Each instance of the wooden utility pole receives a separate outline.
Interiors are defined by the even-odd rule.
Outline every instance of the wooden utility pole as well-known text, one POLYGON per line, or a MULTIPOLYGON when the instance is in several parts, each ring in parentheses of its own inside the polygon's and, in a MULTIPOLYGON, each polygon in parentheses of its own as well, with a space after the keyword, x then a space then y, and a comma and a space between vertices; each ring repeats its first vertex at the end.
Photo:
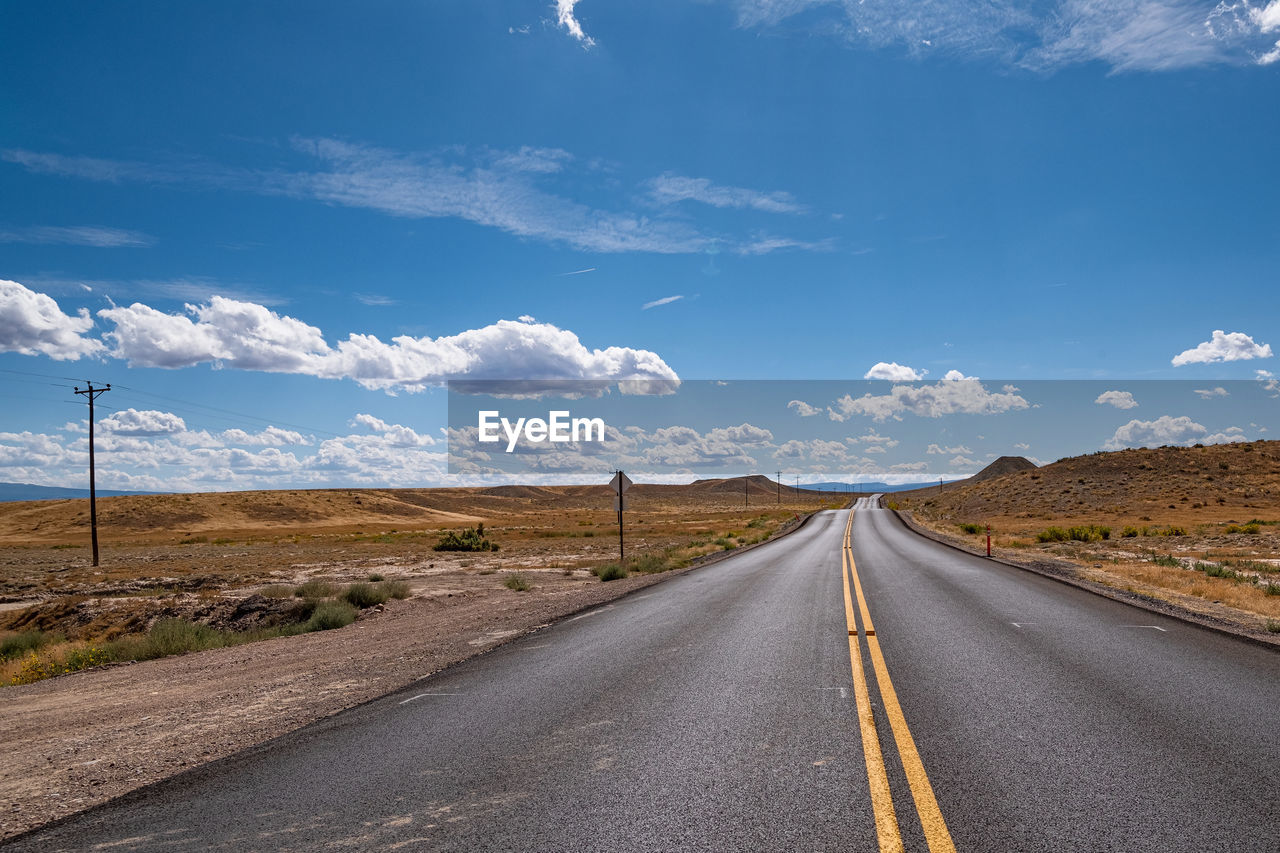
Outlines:
POLYGON ((110 384, 99 388, 94 388, 91 382, 87 382, 87 389, 74 388, 74 394, 87 396, 89 407, 89 451, 90 507, 92 551, 92 566, 99 567, 99 554, 98 533, 96 511, 96 482, 95 459, 94 430, 94 402, 97 397, 111 389, 110 384))

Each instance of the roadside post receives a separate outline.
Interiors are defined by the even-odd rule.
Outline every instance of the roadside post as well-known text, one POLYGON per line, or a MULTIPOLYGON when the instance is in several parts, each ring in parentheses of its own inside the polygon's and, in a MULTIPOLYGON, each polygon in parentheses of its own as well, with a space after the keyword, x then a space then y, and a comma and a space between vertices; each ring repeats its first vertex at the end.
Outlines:
POLYGON ((614 501, 614 507, 617 512, 619 535, 619 552, 620 562, 625 561, 624 540, 623 513, 625 502, 625 493, 632 483, 622 470, 618 470, 609 485, 615 494, 614 501))
POLYGON ((989 559, 992 555, 991 546, 991 529, 989 523, 986 526, 986 554, 989 559))

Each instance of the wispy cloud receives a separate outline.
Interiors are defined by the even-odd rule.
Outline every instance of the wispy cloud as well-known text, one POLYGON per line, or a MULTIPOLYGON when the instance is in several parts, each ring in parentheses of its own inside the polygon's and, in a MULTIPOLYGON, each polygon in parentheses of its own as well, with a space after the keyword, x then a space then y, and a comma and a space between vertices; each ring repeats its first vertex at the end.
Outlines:
POLYGON ((675 295, 671 296, 665 297, 643 304, 642 310, 646 310, 675 302, 683 299, 684 295, 675 295))
POLYGON ((82 246, 102 248, 145 248, 155 245, 155 238, 140 232, 109 227, 84 225, 86 226, 37 226, 0 231, 0 243, 17 243, 82 246))
MULTIPOLYGON (((522 148, 512 152, 446 150, 422 153, 404 153, 332 139, 295 139, 292 144, 302 163, 292 170, 227 168, 204 162, 164 162, 153 164, 18 150, 0 151, 0 158, 37 173, 113 183, 135 182, 192 189, 219 189, 293 198, 376 211, 401 218, 456 218, 525 238, 552 242, 591 252, 644 252, 686 255, 721 248, 748 256, 784 249, 823 250, 829 243, 760 235, 734 237, 709 231, 683 217, 601 209, 565 196, 557 188, 578 185, 575 179, 594 170, 586 163, 577 175, 561 176, 576 161, 561 149, 522 148)), ((740 202, 753 209, 788 208, 785 194, 740 195, 740 202)), ((733 188, 712 188, 717 191, 750 192, 733 188)))
POLYGON ((369 306, 389 306, 398 304, 398 300, 382 295, 377 294, 353 293, 352 297, 362 304, 369 306))
POLYGON ((900 46, 919 58, 937 52, 986 60, 995 59, 1034 70, 1049 71, 1079 63, 1103 62, 1115 70, 1167 70, 1221 63, 1265 65, 1280 60, 1280 44, 1274 36, 1280 29, 1280 0, 1257 5, 1248 1, 1208 3, 1203 0, 992 0, 979 4, 957 0, 917 0, 906 14, 898 0, 731 0, 738 13, 738 23, 745 27, 801 26, 866 47, 900 46))
POLYGON ((596 271, 596 267, 594 267, 556 274, 560 277, 580 275, 596 271))
POLYGON ((672 204, 684 201, 692 201, 720 208, 752 209, 773 213, 796 214, 805 212, 807 208, 795 200, 791 194, 784 191, 765 192, 739 187, 717 185, 707 178, 694 178, 667 173, 649 181, 649 192, 653 200, 661 204, 672 204))
POLYGON ((557 21, 558 25, 566 30, 571 36, 579 41, 585 49, 595 46, 595 40, 587 35, 574 14, 574 8, 581 0, 556 0, 557 21))

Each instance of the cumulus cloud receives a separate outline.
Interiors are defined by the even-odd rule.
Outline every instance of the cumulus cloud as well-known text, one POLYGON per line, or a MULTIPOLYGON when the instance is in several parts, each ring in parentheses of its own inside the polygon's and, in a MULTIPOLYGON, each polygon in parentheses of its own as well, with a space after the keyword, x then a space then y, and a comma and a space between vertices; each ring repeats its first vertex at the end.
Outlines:
POLYGON ((187 428, 183 418, 168 412, 153 410, 139 410, 129 408, 114 413, 103 419, 99 425, 104 431, 123 436, 145 436, 168 435, 184 432, 187 428))
POLYGON ((623 347, 587 349, 575 334, 529 317, 438 338, 399 336, 386 343, 374 335, 354 333, 331 346, 318 328, 254 303, 215 297, 206 304, 185 306, 185 313, 165 313, 139 303, 100 310, 99 316, 115 325, 106 335, 111 355, 137 366, 177 368, 206 363, 235 368, 353 380, 367 388, 415 391, 450 380, 633 380, 629 392, 650 393, 644 382, 679 383, 676 373, 654 352, 623 347))
POLYGON ((296 431, 283 429, 273 426, 269 426, 259 432, 253 433, 237 428, 229 429, 222 432, 218 438, 226 443, 234 445, 275 447, 290 446, 306 446, 312 444, 312 440, 296 431))
POLYGON ((805 212, 806 208, 795 200, 791 194, 784 191, 763 192, 740 187, 716 185, 710 179, 685 177, 670 172, 649 181, 648 187, 650 196, 656 203, 671 204, 683 201, 692 201, 722 208, 754 209, 762 212, 793 214, 805 212))
POLYGON ((398 424, 391 424, 370 414, 364 413, 359 413, 352 420, 352 426, 360 425, 366 427, 374 432, 383 435, 393 446, 408 447, 425 447, 435 445, 435 440, 430 435, 420 434, 408 427, 398 424))
MULTIPOLYGON (((103 418, 97 447, 98 485, 104 488, 168 491, 194 491, 331 486, 418 486, 449 481, 444 453, 428 446, 431 442, 423 436, 407 437, 402 427, 368 416, 378 431, 331 437, 312 450, 313 441, 292 431, 269 427, 257 433, 234 428, 216 434, 187 428, 182 418, 167 412, 128 409, 103 418), (286 445, 301 448, 297 451, 280 449, 286 445)), ((79 431, 70 434, 0 433, 0 480, 81 487, 87 460, 87 437, 79 431)))
POLYGON ((1152 447, 1168 445, 1216 444, 1247 440, 1240 428, 1232 427, 1223 432, 1210 435, 1206 427, 1185 416, 1176 417, 1164 415, 1152 421, 1132 420, 1118 428, 1112 437, 1102 447, 1107 450, 1115 450, 1138 447, 1152 447))
POLYGON ((869 429, 866 434, 856 437, 851 437, 844 439, 851 444, 863 444, 888 448, 896 447, 899 443, 899 441, 889 436, 882 435, 878 433, 873 429, 869 429))
POLYGON ((644 464, 668 466, 708 467, 745 465, 756 466, 756 460, 744 451, 744 447, 765 446, 774 439, 771 431, 746 423, 731 427, 715 428, 703 434, 692 428, 684 426, 663 427, 640 435, 648 445, 639 452, 644 464))
POLYGON ((1172 362, 1173 366, 1183 366, 1189 364, 1222 362, 1272 357, 1272 350, 1269 344, 1257 344, 1250 335, 1240 332, 1226 333, 1221 330, 1214 330, 1210 341, 1204 342, 1173 357, 1172 362))
POLYGON ((1230 396, 1229 391, 1220 386, 1210 389, 1196 389, 1192 391, 1202 399, 1210 399, 1230 396))
POLYGON ((1018 394, 989 392, 978 380, 966 378, 923 385, 895 385, 887 395, 866 394, 858 399, 846 394, 827 409, 831 420, 842 422, 856 415, 871 417, 874 421, 882 422, 890 418, 901 420, 904 413, 933 418, 951 414, 995 414, 1029 408, 1028 402, 1018 394))
POLYGON ((918 371, 910 367, 893 362, 879 362, 870 368, 864 375, 864 379, 899 381, 918 381, 923 379, 929 371, 925 370, 918 371))
POLYGON ((953 447, 944 447, 937 444, 930 444, 927 448, 926 453, 930 455, 967 455, 972 454, 972 450, 964 445, 960 445, 953 447))
POLYGON ((1099 405, 1110 405, 1118 409, 1125 410, 1133 408, 1139 405, 1130 391, 1109 390, 1102 393, 1096 398, 1094 402, 1099 405))
POLYGON ((99 341, 85 336, 95 325, 87 309, 81 308, 75 316, 65 314, 51 296, 33 291, 14 281, 0 280, 0 351, 9 351, 27 355, 45 355, 57 360, 73 360, 102 353, 106 347, 99 341))
POLYGON ((788 410, 794 408, 800 417, 810 417, 821 413, 822 409, 818 408, 800 400, 792 400, 787 405, 788 410))
POLYGON ((570 35, 581 43, 586 49, 595 45, 595 41, 583 31, 580 23, 574 15, 574 8, 581 0, 556 0, 557 21, 558 25, 566 30, 570 35))

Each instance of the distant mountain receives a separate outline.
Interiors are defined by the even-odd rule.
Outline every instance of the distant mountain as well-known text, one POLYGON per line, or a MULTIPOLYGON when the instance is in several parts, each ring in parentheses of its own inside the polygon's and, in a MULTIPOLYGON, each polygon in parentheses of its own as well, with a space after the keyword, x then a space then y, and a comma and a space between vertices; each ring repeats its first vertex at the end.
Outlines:
MULTIPOLYGON (((75 499, 89 498, 89 490, 13 483, 0 483, 0 502, 75 499)), ((154 492, 135 492, 98 489, 97 495, 103 497, 146 494, 154 494, 154 492)))
POLYGON ((1016 456, 1001 456, 979 472, 969 478, 966 482, 980 482, 1024 470, 1036 469, 1036 465, 1024 457, 1016 456))

